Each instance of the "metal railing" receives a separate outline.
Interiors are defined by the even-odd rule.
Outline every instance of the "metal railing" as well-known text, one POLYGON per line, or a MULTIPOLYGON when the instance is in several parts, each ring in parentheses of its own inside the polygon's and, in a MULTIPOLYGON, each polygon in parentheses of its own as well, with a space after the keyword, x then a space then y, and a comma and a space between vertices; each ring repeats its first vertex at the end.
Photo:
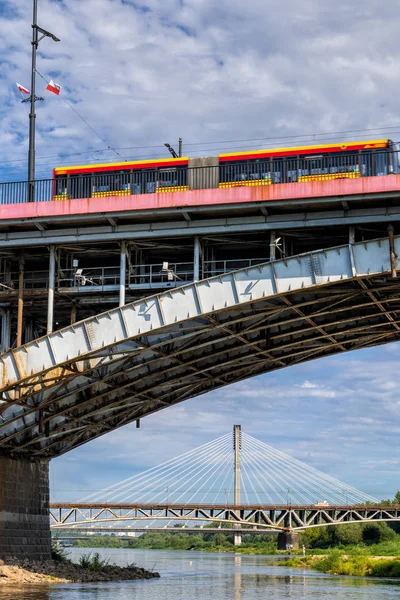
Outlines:
MULTIPOLYGON (((42 270, 40 271, 26 271, 24 275, 24 290, 48 289, 49 274, 48 270, 42 270)), ((8 274, 2 274, 0 277, 0 291, 14 291, 18 290, 19 280, 19 272, 12 272, 8 274)))
POLYGON ((112 266, 110 267, 99 267, 84 269, 63 269, 61 273, 58 276, 58 289, 72 289, 96 287, 96 290, 102 290, 105 288, 112 286, 118 286, 120 278, 120 270, 118 266, 112 266))
POLYGON ((240 269, 242 269, 264 263, 269 261, 269 258, 254 258, 250 259, 233 259, 225 260, 203 261, 203 274, 204 278, 215 276, 240 269))
MULTIPOLYGON (((33 182, 35 202, 70 200, 81 198, 94 198, 183 191, 193 189, 226 188, 244 186, 260 186, 287 183, 304 183, 316 180, 351 179, 373 176, 385 176, 400 172, 398 151, 389 150, 375 150, 366 152, 322 156, 290 157, 263 159, 256 161, 223 163, 217 166, 185 167, 176 167, 97 174, 65 176, 55 179, 46 179, 33 182)), ((0 183, 0 204, 27 203, 29 198, 30 183, 25 181, 0 183)))
POLYGON ((129 279, 129 287, 133 288, 148 287, 155 287, 159 285, 177 286, 182 285, 187 282, 192 282, 194 278, 194 264, 191 262, 186 262, 182 263, 168 263, 168 268, 164 269, 164 265, 160 263, 143 265, 137 265, 130 268, 129 279))
MULTIPOLYGON (((168 269, 164 269, 165 265, 160 263, 135 265, 130 267, 126 275, 126 284, 132 289, 167 287, 175 287, 194 280, 194 262, 184 262, 182 263, 168 263, 168 269)), ((72 291, 89 292, 108 291, 117 289, 120 283, 120 266, 116 266, 75 269, 65 269, 59 270, 56 276, 56 288, 61 291, 72 291)), ((267 262, 269 258, 250 258, 248 259, 238 259, 203 261, 199 274, 202 279, 267 262)), ((25 271, 24 278, 24 289, 28 291, 48 289, 49 275, 48 271, 25 271)), ((16 271, 9 274, 0 276, 0 292, 12 291, 17 292, 19 275, 16 271)))

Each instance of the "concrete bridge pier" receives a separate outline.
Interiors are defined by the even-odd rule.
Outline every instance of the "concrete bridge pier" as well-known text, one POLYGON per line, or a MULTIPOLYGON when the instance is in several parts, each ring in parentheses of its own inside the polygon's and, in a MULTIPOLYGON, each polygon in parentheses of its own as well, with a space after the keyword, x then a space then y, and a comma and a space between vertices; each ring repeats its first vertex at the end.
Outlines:
POLYGON ((282 532, 278 534, 278 550, 284 551, 291 550, 299 550, 299 535, 293 532, 282 532))
POLYGON ((30 558, 49 558, 51 554, 51 541, 49 511, 49 461, 45 460, 34 462, 0 456, 0 560, 7 557, 30 558))

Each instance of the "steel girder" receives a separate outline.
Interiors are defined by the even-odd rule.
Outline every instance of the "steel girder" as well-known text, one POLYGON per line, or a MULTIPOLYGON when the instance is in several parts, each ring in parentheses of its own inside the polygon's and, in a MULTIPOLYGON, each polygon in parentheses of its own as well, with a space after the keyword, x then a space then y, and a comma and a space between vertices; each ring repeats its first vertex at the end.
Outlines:
MULTIPOLYGON (((243 527, 249 527, 248 532, 252 531, 254 527, 265 532, 269 530, 297 531, 319 526, 358 523, 400 521, 400 506, 326 506, 322 507, 312 506, 245 506, 204 505, 146 504, 50 504, 50 521, 53 530, 68 529, 78 526, 87 527, 91 525, 102 524, 116 528, 118 523, 140 523, 144 521, 177 523, 181 522, 216 523, 223 525, 237 524, 243 527)), ((167 528, 160 524, 159 530, 167 528)))
MULTIPOLYGON (((398 340, 400 331, 400 282, 390 276, 389 244, 387 238, 300 255, 241 270, 167 291, 101 314, 53 333, 0 356, 0 452, 8 455, 25 456, 31 459, 52 458, 121 426, 184 400, 250 377, 324 356, 398 340)), ((395 251, 400 256, 400 237, 395 237, 395 251)))

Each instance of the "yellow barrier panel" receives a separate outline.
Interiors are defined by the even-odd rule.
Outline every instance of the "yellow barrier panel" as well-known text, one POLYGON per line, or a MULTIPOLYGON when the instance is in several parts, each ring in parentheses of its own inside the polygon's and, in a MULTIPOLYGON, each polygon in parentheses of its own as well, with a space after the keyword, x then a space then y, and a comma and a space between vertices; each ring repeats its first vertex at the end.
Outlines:
POLYGON ((348 179, 357 178, 361 177, 361 173, 356 171, 354 172, 332 173, 322 174, 308 175, 298 176, 298 183, 305 182, 320 181, 342 179, 348 179))
POLYGON ((186 186, 171 186, 169 187, 159 187, 156 189, 156 193, 179 192, 182 191, 188 191, 190 187, 186 186))
POLYGON ((113 191, 110 191, 92 192, 92 198, 98 198, 118 196, 127 196, 131 195, 131 194, 130 190, 117 190, 113 191))
POLYGON ((252 186, 250 187, 257 186, 262 186, 271 185, 272 183, 271 179, 262 179, 258 180, 248 180, 232 182, 225 182, 219 183, 219 188, 223 189, 225 188, 229 188, 247 186, 245 187, 252 186))

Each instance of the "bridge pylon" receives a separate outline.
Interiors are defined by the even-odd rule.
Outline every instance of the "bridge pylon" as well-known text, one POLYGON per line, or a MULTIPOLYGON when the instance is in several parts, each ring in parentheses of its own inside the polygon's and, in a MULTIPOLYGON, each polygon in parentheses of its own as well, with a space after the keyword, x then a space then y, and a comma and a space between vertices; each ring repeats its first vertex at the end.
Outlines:
MULTIPOLYGON (((234 506, 240 506, 241 502, 241 488, 240 484, 241 480, 241 425, 234 425, 233 430, 234 461, 234 506)), ((234 545, 237 546, 241 545, 242 541, 242 535, 239 533, 234 533, 234 545)), ((234 529, 240 529, 240 525, 234 525, 234 529)), ((239 514, 236 515, 240 518, 239 514)))

